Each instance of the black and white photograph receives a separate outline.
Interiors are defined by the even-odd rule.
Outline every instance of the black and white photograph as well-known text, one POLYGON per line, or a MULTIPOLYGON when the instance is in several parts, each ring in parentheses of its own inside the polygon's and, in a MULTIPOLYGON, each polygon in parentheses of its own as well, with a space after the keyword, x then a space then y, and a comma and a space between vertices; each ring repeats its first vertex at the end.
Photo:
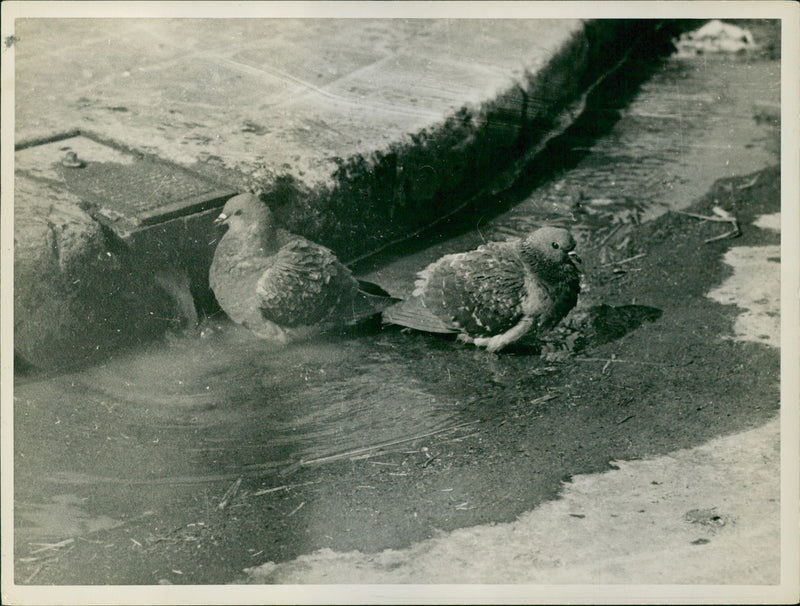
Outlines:
POLYGON ((800 597, 798 494, 800 223, 799 201, 800 11, 796 2, 10 2, 2 4, 2 491, 2 601, 7 604, 534 603, 796 603, 800 597))

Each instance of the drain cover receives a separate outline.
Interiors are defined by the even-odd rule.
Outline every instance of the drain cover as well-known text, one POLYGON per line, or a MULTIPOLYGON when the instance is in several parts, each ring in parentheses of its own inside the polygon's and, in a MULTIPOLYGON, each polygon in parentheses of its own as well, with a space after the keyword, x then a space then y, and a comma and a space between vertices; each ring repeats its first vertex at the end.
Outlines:
POLYGON ((15 153, 16 171, 30 178, 48 183, 55 187, 65 188, 83 201, 86 210, 97 220, 110 228, 122 239, 127 239, 137 230, 173 219, 224 205, 225 201, 236 193, 188 169, 125 148, 85 132, 73 132, 17 146, 15 153))

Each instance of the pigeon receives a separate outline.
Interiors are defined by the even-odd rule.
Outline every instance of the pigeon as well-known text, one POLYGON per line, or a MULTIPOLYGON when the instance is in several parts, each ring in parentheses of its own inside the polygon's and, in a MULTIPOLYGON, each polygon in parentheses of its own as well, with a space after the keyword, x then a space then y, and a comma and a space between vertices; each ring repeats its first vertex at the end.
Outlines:
POLYGON ((377 285, 356 279, 348 268, 340 262, 332 251, 305 238, 276 227, 272 213, 266 204, 253 194, 240 194, 228 200, 215 223, 228 228, 218 243, 209 272, 209 284, 221 308, 231 320, 246 327, 259 337, 282 344, 308 337, 329 327, 352 325, 381 313, 384 309, 398 301, 377 285))
POLYGON ((411 297, 388 308, 382 314, 384 322, 433 333, 456 333, 461 341, 496 352, 529 334, 536 335, 555 326, 577 303, 580 286, 579 259, 574 251, 575 241, 567 228, 541 227, 522 239, 515 238, 502 242, 489 242, 472 251, 445 255, 419 273, 411 297))

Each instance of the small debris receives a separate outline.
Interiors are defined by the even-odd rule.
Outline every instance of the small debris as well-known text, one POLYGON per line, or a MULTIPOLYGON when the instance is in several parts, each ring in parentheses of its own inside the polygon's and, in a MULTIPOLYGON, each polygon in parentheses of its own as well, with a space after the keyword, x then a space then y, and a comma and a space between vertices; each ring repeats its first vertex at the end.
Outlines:
POLYGON ((648 253, 639 253, 639 254, 617 261, 609 262, 604 265, 621 265, 638 259, 644 257, 648 253))
POLYGON ((573 517, 581 519, 583 519, 586 517, 585 514, 575 514, 571 513, 570 516, 573 517))
POLYGON ((33 572, 33 573, 26 578, 24 582, 26 584, 27 584, 31 583, 34 578, 41 570, 44 564, 40 564, 33 572))
POLYGON ((69 538, 62 541, 55 543, 28 543, 31 545, 37 545, 41 547, 31 552, 31 555, 38 553, 55 549, 59 549, 68 545, 74 542, 74 538, 69 538))
POLYGON ((299 466, 303 467, 349 458, 356 455, 418 440, 454 430, 481 422, 480 420, 475 420, 456 424, 445 428, 405 438, 357 449, 347 452, 299 462, 299 466))
POLYGON ((695 31, 682 34, 679 39, 673 41, 678 51, 678 56, 693 56, 708 53, 737 53, 755 50, 759 48, 749 30, 715 19, 710 21, 695 31))
POLYGON ((702 545, 710 543, 710 540, 703 538, 699 538, 691 542, 691 544, 696 545, 702 545))
POLYGON ((634 417, 636 415, 629 415, 620 421, 615 424, 620 425, 626 422, 634 417))
POLYGON ((732 230, 719 236, 707 239, 703 242, 708 243, 728 238, 738 237, 741 233, 739 223, 737 218, 718 206, 714 206, 712 209, 716 216, 707 216, 681 211, 675 211, 681 214, 703 220, 717 222, 726 222, 732 225, 732 230))
POLYGON ((422 465, 423 468, 425 468, 438 458, 439 455, 434 455, 432 456, 428 455, 429 457, 422 465))
POLYGON ((640 364, 658 366, 669 366, 672 364, 666 363, 653 362, 645 361, 640 361, 616 358, 617 357, 611 357, 613 359, 588 357, 577 357, 573 360, 584 362, 606 362, 640 364))
POLYGON ((695 524, 699 524, 708 528, 715 530, 727 525, 732 521, 730 517, 724 514, 718 513, 715 507, 708 509, 694 509, 689 511, 684 515, 684 519, 688 522, 695 524))
POLYGON ((741 190, 747 189, 754 186, 758 181, 759 179, 760 173, 759 173, 751 180, 737 187, 736 189, 741 190))
POLYGON ((82 168, 85 166, 85 162, 80 159, 75 151, 68 151, 65 155, 61 162, 62 166, 69 168, 82 168))
POLYGON ((296 508, 289 513, 286 517, 290 517, 294 515, 298 511, 306 504, 306 501, 302 501, 296 508))
POLYGON ((242 477, 239 477, 226 492, 223 496, 220 502, 217 507, 218 510, 223 510, 227 505, 230 499, 232 499, 238 491, 242 481, 242 477))
POLYGON ((296 484, 290 484, 259 490, 252 493, 252 496, 259 496, 270 493, 276 492, 282 490, 289 490, 293 488, 309 485, 315 483, 314 481, 305 482, 296 484))

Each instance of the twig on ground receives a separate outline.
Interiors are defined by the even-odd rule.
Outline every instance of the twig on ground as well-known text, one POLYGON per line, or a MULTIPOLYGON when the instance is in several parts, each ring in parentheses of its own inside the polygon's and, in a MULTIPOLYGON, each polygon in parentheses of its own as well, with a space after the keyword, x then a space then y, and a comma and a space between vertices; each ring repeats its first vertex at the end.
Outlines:
POLYGON ((617 261, 615 261, 604 264, 604 266, 613 265, 621 265, 635 260, 644 257, 648 253, 639 253, 639 254, 617 261))
POLYGON ((306 503, 306 501, 302 501, 297 507, 288 514, 287 513, 287 517, 291 517, 293 515, 303 507, 306 503))
POLYGON ((375 445, 361 448, 346 452, 310 460, 306 461, 301 460, 298 464, 300 466, 307 466, 347 458, 364 453, 405 443, 412 442, 417 440, 471 425, 482 422, 480 420, 476 420, 458 424, 448 427, 423 434, 419 434, 409 437, 375 445))
POLYGON ((626 422, 635 416, 633 414, 626 417, 620 421, 615 424, 620 425, 626 422))
POLYGON ((681 211, 675 211, 680 214, 706 221, 730 223, 732 228, 729 232, 704 240, 705 244, 724 239, 738 237, 741 233, 739 223, 737 218, 718 206, 714 206, 712 209, 716 216, 707 216, 681 211))
POLYGON ((598 245, 597 248, 602 248, 618 231, 622 228, 624 224, 618 224, 617 226, 610 230, 608 234, 604 238, 598 245))
POLYGON ((758 182, 760 174, 757 174, 753 179, 744 184, 737 186, 737 189, 740 190, 747 189, 753 186, 758 182))
POLYGON ((575 357, 577 358, 572 358, 576 361, 589 362, 624 363, 639 364, 659 366, 670 366, 671 364, 667 363, 663 363, 643 361, 639 361, 616 358, 609 359, 605 358, 575 357))
POLYGON ((24 582, 26 584, 27 584, 31 583, 33 579, 41 570, 44 564, 40 564, 33 572, 33 573, 26 578, 24 582))
POLYGON ((32 545, 37 545, 41 546, 40 548, 31 552, 31 555, 45 551, 56 549, 59 549, 74 542, 74 538, 69 538, 62 541, 55 543, 29 543, 32 545))
POLYGON ((251 492, 251 496, 259 496, 270 493, 276 492, 284 489, 288 491, 292 488, 304 486, 316 483, 313 481, 306 482, 295 484, 288 484, 266 489, 259 490, 252 493, 251 492))
POLYGON ((422 465, 423 468, 425 468, 429 465, 436 459, 440 456, 438 455, 433 455, 428 458, 422 465))
POLYGON ((220 502, 217 507, 218 510, 223 510, 227 505, 230 499, 234 497, 240 487, 242 480, 240 476, 229 488, 223 496, 220 502))

